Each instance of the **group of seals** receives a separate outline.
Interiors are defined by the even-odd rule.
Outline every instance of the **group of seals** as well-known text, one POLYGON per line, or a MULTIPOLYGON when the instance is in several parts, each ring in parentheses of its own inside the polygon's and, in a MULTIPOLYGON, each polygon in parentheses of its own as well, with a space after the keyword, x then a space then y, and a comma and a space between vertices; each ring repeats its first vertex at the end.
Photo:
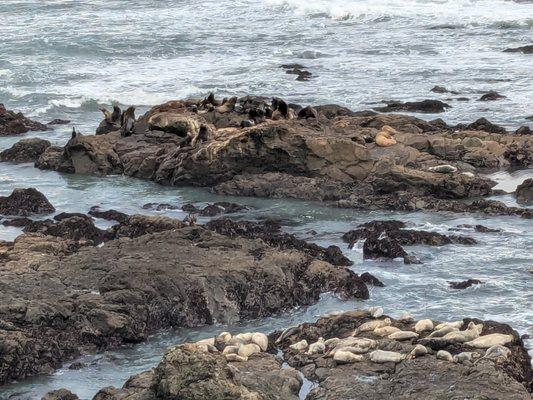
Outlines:
POLYGON ((116 129, 120 129, 122 136, 130 136, 133 132, 135 121, 135 107, 133 106, 128 107, 123 113, 121 109, 117 104, 113 104, 113 110, 112 112, 102 106, 100 110, 104 115, 104 119, 97 130, 97 134, 107 133, 116 129))
POLYGON ((384 125, 378 133, 375 138, 375 142, 377 146, 384 147, 388 147, 393 145, 397 143, 395 139, 393 137, 397 132, 395 129, 387 125, 384 125))

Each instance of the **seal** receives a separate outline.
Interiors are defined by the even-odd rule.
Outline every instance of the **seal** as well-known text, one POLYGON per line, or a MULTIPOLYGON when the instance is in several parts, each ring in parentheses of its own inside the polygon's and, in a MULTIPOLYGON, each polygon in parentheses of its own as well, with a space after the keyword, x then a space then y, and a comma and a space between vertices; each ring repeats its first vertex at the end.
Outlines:
POLYGON ((248 359, 249 358, 240 356, 237 354, 226 354, 225 357, 227 361, 232 362, 244 362, 248 360, 248 359))
POLYGON ((377 328, 380 328, 391 325, 391 321, 390 318, 386 318, 382 320, 375 320, 364 323, 357 328, 355 330, 352 335, 352 336, 356 336, 358 334, 362 332, 368 332, 373 331, 377 328))
POLYGON ((318 113, 316 109, 310 106, 306 106, 299 111, 297 115, 298 119, 304 119, 313 118, 317 120, 318 120, 318 113))
POLYGON ((104 115, 104 120, 109 123, 112 123, 112 113, 104 107, 100 107, 99 109, 104 115))
POLYGON ((384 125, 381 129, 376 136, 374 142, 375 140, 376 145, 380 147, 388 147, 393 145, 397 143, 395 139, 392 136, 398 132, 393 128, 387 125, 384 125))
POLYGON ((130 136, 133 132, 133 130, 135 122, 135 108, 134 106, 130 106, 127 110, 122 113, 121 118, 121 136, 130 136))
POLYGON ((434 326, 433 322, 429 319, 424 319, 417 322, 414 327, 415 332, 419 333, 421 332, 428 331, 432 331, 434 327, 434 326))
POLYGON ((370 353, 370 361, 377 363, 385 363, 389 362, 398 363, 405 359, 405 355, 397 352, 378 350, 376 350, 370 353))
POLYGON ((483 328, 482 324, 477 325, 472 322, 471 321, 468 325, 467 329, 463 331, 459 331, 451 332, 442 337, 441 339, 446 340, 454 341, 460 343, 468 342, 478 338, 483 328))
POLYGON ((400 341, 405 340, 414 339, 419 337, 419 334, 415 332, 409 331, 398 331, 393 333, 392 333, 387 337, 390 339, 400 341))
POLYGON ((210 132, 207 126, 203 124, 201 124, 197 134, 192 133, 190 136, 190 143, 192 147, 195 147, 198 142, 203 142, 208 141, 210 136, 210 132))
POLYGON ((443 164, 445 165, 440 165, 428 168, 428 171, 438 173, 453 173, 457 172, 458 169, 457 168, 453 166, 448 164, 443 164))
POLYGON ((513 342, 514 340, 513 335, 509 335, 498 333, 495 333, 481 336, 471 341, 464 343, 466 346, 483 349, 487 349, 496 345, 502 346, 513 342))
POLYGON ((115 124, 118 123, 122 114, 122 112, 120 108, 117 104, 114 104, 113 107, 113 111, 111 114, 111 123, 115 124))
POLYGON ((453 360, 453 358, 451 354, 447 351, 443 350, 439 350, 436 355, 436 358, 442 360, 452 362, 453 360))
POLYGON ((300 341, 289 346, 289 348, 294 349, 292 350, 302 351, 308 348, 308 344, 307 340, 304 339, 300 341))
POLYGON ((258 345, 263 352, 267 350, 268 348, 268 338, 265 334, 258 332, 254 333, 253 333, 251 338, 251 342, 258 345))
POLYGON ((238 353, 239 356, 248 358, 249 357, 254 354, 260 353, 261 349, 258 345, 254 343, 250 343, 242 346, 239 348, 238 353))
POLYGON ((324 338, 320 337, 317 342, 315 342, 309 345, 309 348, 307 352, 308 355, 323 353, 324 353, 325 349, 325 343, 324 338))
POLYGON ((417 344, 411 351, 409 354, 409 358, 413 359, 419 357, 423 356, 427 354, 428 354, 428 349, 424 346, 420 344, 417 344))
POLYGON ((231 112, 235 110, 235 106, 238 100, 238 98, 237 97, 233 97, 228 100, 224 102, 221 106, 214 108, 217 112, 222 114, 231 112))
POLYGON ((361 355, 355 354, 349 351, 348 347, 347 349, 339 350, 334 354, 333 359, 337 364, 346 364, 351 363, 360 362, 364 360, 364 357, 361 355))
POLYGON ((400 329, 396 327, 390 326, 384 326, 386 327, 376 328, 372 333, 380 337, 385 337, 390 335, 393 333, 400 331, 400 329))

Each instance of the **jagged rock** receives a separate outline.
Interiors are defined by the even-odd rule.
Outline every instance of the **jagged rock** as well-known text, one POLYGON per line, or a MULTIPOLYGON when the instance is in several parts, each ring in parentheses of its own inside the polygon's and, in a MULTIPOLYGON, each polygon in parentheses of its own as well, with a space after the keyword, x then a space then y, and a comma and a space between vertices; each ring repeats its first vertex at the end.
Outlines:
POLYGON ((47 123, 47 125, 65 125, 70 123, 72 121, 68 120, 65 120, 57 118, 58 119, 53 119, 53 120, 47 123))
MULTIPOLYGON (((480 118, 470 124, 465 126, 464 129, 469 130, 474 130, 487 132, 492 133, 505 134, 507 133, 506 129, 498 125, 492 123, 485 118, 480 118)), ((458 127, 462 127, 460 124, 458 127)))
POLYGON ((450 287, 453 289, 465 289, 474 285, 480 284, 484 283, 482 281, 475 279, 469 279, 464 281, 458 282, 448 282, 450 287))
POLYGON ((345 266, 353 265, 353 262, 343 255, 341 250, 336 246, 330 246, 326 249, 313 243, 308 243, 301 239, 297 238, 293 235, 282 233, 280 225, 276 221, 268 220, 262 223, 258 223, 247 221, 234 221, 228 218, 222 218, 206 223, 206 228, 216 231, 217 233, 232 237, 260 238, 270 245, 278 247, 282 249, 296 249, 306 253, 313 257, 326 261, 334 265, 345 266))
POLYGON ((17 135, 25 133, 29 131, 44 131, 52 129, 45 125, 27 118, 21 113, 16 113, 13 111, 7 110, 3 104, 0 104, 0 136, 17 135))
POLYGON ((126 237, 133 238, 148 234, 170 230, 177 229, 184 227, 184 223, 176 219, 161 216, 132 215, 120 220, 118 225, 114 225, 111 229, 114 237, 118 238, 121 237, 126 237))
POLYGON ((516 188, 515 194, 518 202, 529 204, 533 203, 533 178, 529 178, 525 180, 516 188))
POLYGON ((56 210, 43 194, 34 188, 23 189, 19 188, 13 190, 10 196, 4 197, 0 197, 0 214, 11 215, 25 216, 39 214, 48 214, 53 212, 56 210))
POLYGON ((108 210, 102 211, 99 206, 92 206, 88 214, 96 218, 99 218, 107 220, 113 220, 119 222, 126 222, 129 217, 127 214, 112 209, 108 210))
MULTIPOLYGON (((95 351, 141 341, 156 330, 172 327, 189 327, 264 317, 298 306, 308 305, 318 301, 321 293, 334 292, 346 298, 368 298, 368 291, 363 281, 349 269, 332 265, 293 248, 282 250, 256 238, 250 239, 239 236, 231 238, 200 227, 187 227, 146 234, 135 238, 124 237, 106 242, 103 247, 86 246, 80 247, 68 239, 34 233, 21 235, 7 247, 0 258, 0 320, 12 325, 14 329, 0 331, 0 383, 48 372, 59 367, 64 360, 79 356, 80 352, 95 351), (259 260, 253 253, 262 254, 259 260)), ((140 231, 127 230, 128 236, 135 236, 140 231)))
POLYGON ((503 51, 505 52, 514 53, 533 54, 533 45, 525 45, 527 46, 523 46, 514 48, 508 48, 503 51))
POLYGON ((22 163, 27 162, 35 162, 44 152, 51 145, 49 141, 37 138, 31 138, 29 139, 23 139, 16 143, 10 148, 5 150, 0 153, 0 161, 9 161, 22 163))
POLYGON ((45 396, 43 396, 41 400, 79 400, 78 396, 66 389, 59 389, 47 393, 45 396))
POLYGON ((494 101, 506 98, 507 97, 500 94, 495 91, 489 91, 489 92, 481 96, 478 101, 494 101))
POLYGON ((89 241, 93 244, 98 244, 100 243, 110 236, 108 233, 96 227, 91 218, 83 214, 79 215, 65 215, 64 217, 57 219, 57 222, 50 220, 41 220, 33 221, 25 226, 23 232, 41 233, 47 235, 55 236, 76 241, 89 241))

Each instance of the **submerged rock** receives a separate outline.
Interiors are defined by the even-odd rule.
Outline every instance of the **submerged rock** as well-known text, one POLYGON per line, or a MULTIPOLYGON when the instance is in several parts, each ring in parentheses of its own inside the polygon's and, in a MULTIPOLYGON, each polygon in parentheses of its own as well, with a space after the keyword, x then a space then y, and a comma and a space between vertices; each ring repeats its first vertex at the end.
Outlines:
POLYGON ((44 152, 51 145, 49 141, 37 138, 31 138, 29 139, 23 139, 16 143, 10 148, 5 150, 0 153, 0 161, 9 161, 22 163, 29 162, 35 162, 44 152))
POLYGON ((66 389, 59 389, 47 393, 45 396, 43 396, 41 400, 79 400, 78 396, 66 389))
POLYGON ((16 113, 13 111, 7 110, 3 104, 0 104, 0 136, 17 135, 25 133, 29 131, 42 131, 51 130, 48 126, 27 118, 21 113, 16 113))
POLYGON ((506 98, 506 96, 504 96, 495 91, 489 91, 489 92, 481 96, 478 101, 494 101, 506 98))
POLYGON ((465 289, 470 287, 474 285, 482 284, 483 282, 479 280, 475 279, 469 279, 464 281, 458 282, 448 282, 449 286, 453 289, 465 289))
POLYGON ((51 213, 55 211, 55 209, 52 204, 48 201, 44 194, 33 188, 24 189, 20 188, 16 188, 8 197, 0 197, 0 214, 9 215, 25 216, 51 213))

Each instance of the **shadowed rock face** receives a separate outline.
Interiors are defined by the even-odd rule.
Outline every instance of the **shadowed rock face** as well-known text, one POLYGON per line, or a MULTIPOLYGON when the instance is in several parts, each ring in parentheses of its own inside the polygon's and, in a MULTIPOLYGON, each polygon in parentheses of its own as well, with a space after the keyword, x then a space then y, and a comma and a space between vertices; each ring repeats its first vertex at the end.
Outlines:
MULTIPOLYGON (((371 331, 358 333, 357 338, 375 342, 369 351, 359 351, 360 357, 356 362, 339 362, 331 355, 340 340, 354 339, 353 332, 364 323, 375 321, 368 311, 352 311, 333 316, 323 317, 314 323, 307 323, 268 335, 268 352, 260 352, 240 361, 228 361, 216 346, 207 347, 192 343, 178 345, 167 350, 162 360, 155 369, 130 377, 122 388, 107 387, 101 390, 92 400, 131 399, 155 400, 163 398, 168 399, 278 399, 297 400, 303 382, 300 373, 314 383, 314 388, 306 395, 305 400, 371 399, 376 400, 411 400, 415 398, 435 400, 477 398, 501 400, 529 400, 533 375, 529 357, 518 334, 507 325, 491 321, 463 319, 463 325, 470 323, 483 324, 481 335, 498 333, 508 335, 511 341, 504 346, 507 356, 490 358, 485 355, 485 349, 476 349, 462 343, 452 343, 428 337, 430 331, 420 332, 420 337, 401 341, 382 337, 371 331), (305 339, 310 344, 321 339, 336 340, 317 353, 294 349, 289 346, 305 339), (373 362, 368 353, 373 350, 398 352, 403 356, 396 362, 373 362), (454 356, 468 351, 470 360, 446 361, 436 358, 437 350, 445 350, 454 356), (425 352, 414 357, 409 356, 415 345, 424 343, 425 352)), ((406 331, 413 331, 416 322, 403 322, 392 319, 391 326, 406 331)))
POLYGON ((533 178, 528 178, 530 179, 527 179, 518 186, 515 193, 518 202, 529 204, 533 203, 533 178))
POLYGON ((51 372, 64 361, 85 351, 94 351, 145 340, 148 334, 162 328, 183 326, 188 327, 262 317, 298 306, 311 304, 318 301, 320 293, 332 291, 345 298, 368 298, 368 290, 363 280, 350 270, 320 260, 304 248, 272 245, 261 239, 224 236, 202 227, 184 227, 180 221, 159 217, 129 216, 106 233, 112 233, 118 239, 108 240, 102 248, 90 245, 101 239, 102 230, 94 230, 89 218, 78 215, 62 215, 56 223, 51 221, 40 224, 40 229, 49 234, 29 233, 20 236, 12 243, 0 242, 0 382, 51 372), (69 229, 77 223, 79 230, 69 229))
POLYGON ((246 97, 239 100, 234 109, 192 101, 173 101, 155 107, 137 120, 131 136, 123 138, 118 131, 96 136, 80 136, 73 139, 61 150, 53 146, 46 150, 36 164, 40 168, 79 173, 106 174, 124 174, 168 185, 207 186, 222 194, 342 201, 348 207, 353 196, 369 199, 369 203, 382 204, 372 196, 393 195, 403 192, 416 197, 415 202, 422 210, 428 199, 433 200, 433 208, 440 207, 450 210, 459 207, 454 200, 489 195, 495 183, 475 173, 478 168, 526 167, 533 164, 531 153, 531 138, 527 135, 518 136, 482 131, 493 128, 487 124, 459 127, 456 131, 439 121, 428 122, 410 116, 377 114, 371 112, 357 113, 334 105, 315 107, 318 118, 266 118, 271 101, 261 98, 246 97), (398 131, 394 136, 397 144, 387 147, 378 147, 374 141, 377 133, 386 124, 398 131), (453 173, 430 172, 429 168, 449 163, 459 170, 453 173), (255 124, 241 129, 241 123, 253 119, 255 124))
POLYGON ((14 189, 10 196, 4 197, 0 197, 0 214, 8 215, 23 216, 38 214, 48 214, 53 212, 56 210, 43 194, 34 188, 23 189, 17 188, 19 189, 14 189))
POLYGON ((3 104, 0 104, 0 136, 17 135, 25 133, 29 131, 44 131, 52 129, 45 125, 27 118, 21 113, 16 113, 12 111, 6 109, 3 104))

